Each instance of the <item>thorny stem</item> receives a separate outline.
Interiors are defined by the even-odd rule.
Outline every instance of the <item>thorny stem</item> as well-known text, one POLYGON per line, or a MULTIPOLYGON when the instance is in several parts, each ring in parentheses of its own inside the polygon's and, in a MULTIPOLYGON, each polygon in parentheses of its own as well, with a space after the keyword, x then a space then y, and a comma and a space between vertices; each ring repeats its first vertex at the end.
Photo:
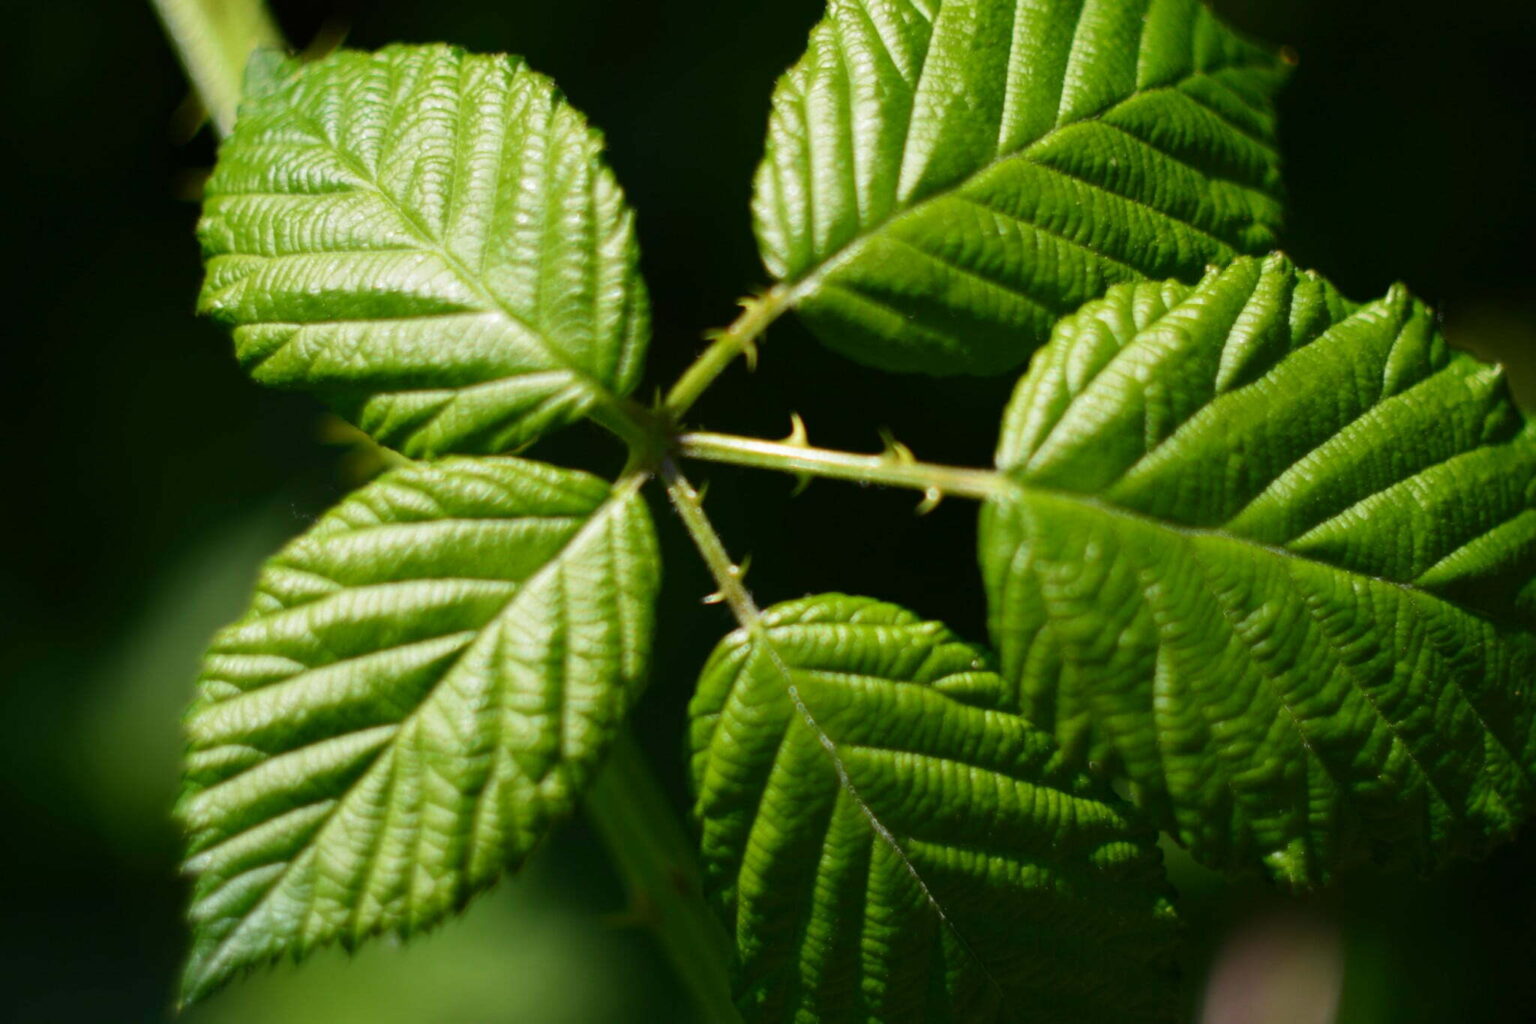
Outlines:
POLYGON ((757 342, 772 323, 788 309, 791 303, 791 293, 782 286, 776 286, 760 296, 742 301, 743 313, 728 327, 712 334, 713 342, 698 359, 684 373, 667 394, 664 404, 665 413, 672 422, 679 423, 693 405, 738 356, 746 356, 750 366, 755 363, 757 342))
POLYGON ((703 508, 701 496, 681 473, 670 458, 661 463, 660 474, 674 508, 683 522, 711 573, 718 588, 718 599, 727 604, 740 625, 751 629, 761 616, 757 605, 743 583, 744 570, 733 562, 703 508))
POLYGON ((932 504, 949 495, 985 501, 1000 494, 1004 487, 1003 477, 995 471, 918 462, 904 446, 891 442, 882 455, 861 455, 812 447, 800 440, 779 442, 721 434, 697 432, 681 434, 675 441, 675 453, 686 458, 778 471, 801 476, 814 476, 913 489, 924 492, 932 504))
POLYGON ((220 136, 228 135, 233 127, 242 90, 244 70, 251 53, 260 48, 284 48, 284 41, 262 0, 151 0, 220 136))

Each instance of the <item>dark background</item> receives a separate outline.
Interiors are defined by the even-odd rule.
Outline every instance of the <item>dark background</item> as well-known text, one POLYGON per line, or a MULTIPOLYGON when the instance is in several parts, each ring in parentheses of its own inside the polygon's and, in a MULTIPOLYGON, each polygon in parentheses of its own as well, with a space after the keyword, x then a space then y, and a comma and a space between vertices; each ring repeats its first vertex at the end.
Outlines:
MULTIPOLYGON (((241 378, 220 330, 191 316, 199 275, 191 198, 213 152, 206 134, 186 140, 183 77, 144 2, 28 4, 6 60, 10 238, 0 419, 5 428, 0 625, 0 1020, 35 1023, 163 1021, 184 942, 176 835, 165 814, 176 787, 177 723, 206 636, 240 610, 257 563, 356 481, 356 454, 323 439, 323 413, 311 400, 263 392, 241 378)), ((1502 353, 1518 370, 1536 354, 1536 181, 1534 177, 1536 9, 1528 0, 1231 0, 1218 4, 1242 28, 1297 50, 1302 61, 1281 106, 1292 208, 1287 250, 1363 299, 1402 279, 1443 310, 1453 342, 1502 353)), ((652 378, 664 385, 696 354, 700 329, 730 320, 735 296, 762 282, 745 211, 774 78, 798 56, 821 0, 393 0, 387 3, 278 3, 287 36, 302 45, 328 22, 349 27, 352 44, 440 40, 526 54, 608 133, 612 160, 635 205, 657 312, 652 378)), ((1536 833, 1521 843, 1429 881, 1364 874, 1311 901, 1282 901, 1257 885, 1222 888, 1174 856, 1195 942, 1189 970, 1197 990, 1213 957, 1243 982, 1245 1022, 1526 1022, 1536 1017, 1536 833), (1305 1011, 1343 978, 1343 1007, 1336 1018, 1305 1011)), ((612 921, 623 900, 587 829, 573 823, 529 872, 405 953, 381 944, 348 963, 340 954, 252 979, 188 1016, 194 1023, 685 1021, 689 1012, 647 936, 612 921)), ((752 584, 765 603, 819 590, 854 590, 900 601, 979 640, 985 634, 973 556, 974 509, 957 501, 918 521, 910 497, 823 482, 792 502, 785 479, 713 469, 710 508, 736 554, 753 553, 752 584)), ((837 361, 789 320, 774 329, 758 374, 734 370, 695 412, 710 427, 778 437, 799 409, 818 443, 871 451, 884 425, 927 459, 984 464, 1010 380, 944 381, 883 376, 837 361)), ((728 619, 697 600, 710 586, 678 529, 663 519, 668 571, 659 661, 638 728, 682 804, 681 721, 692 677, 728 619)), ((579 463, 603 440, 579 427, 546 446, 542 454, 579 463)))

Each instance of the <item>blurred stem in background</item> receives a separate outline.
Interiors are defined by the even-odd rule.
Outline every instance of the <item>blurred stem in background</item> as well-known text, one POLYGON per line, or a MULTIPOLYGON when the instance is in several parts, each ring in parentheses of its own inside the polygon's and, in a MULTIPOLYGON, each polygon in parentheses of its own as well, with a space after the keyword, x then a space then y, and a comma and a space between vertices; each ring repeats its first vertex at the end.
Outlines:
MULTIPOLYGON (((628 889, 632 917, 653 929, 670 961, 695 999, 705 1021, 727 1023, 741 1020, 730 998, 730 938, 703 898, 700 873, 685 831, 633 739, 623 732, 587 799, 586 809, 628 889)), ((241 94, 245 67, 253 51, 287 47, 263 0, 151 0, 220 137, 233 130, 241 94)))
POLYGON ((232 130, 242 90, 243 72, 251 52, 263 48, 283 48, 284 42, 263 0, 151 0, 183 64, 220 136, 232 130))
POLYGON ((586 806, 589 818, 615 861, 630 897, 632 922, 652 928, 695 1000, 705 1022, 725 1024, 742 1020, 732 1000, 726 952, 732 947, 731 938, 702 898, 702 875, 698 869, 689 836, 680 824, 633 737, 626 732, 618 738, 608 759, 588 793, 586 806))

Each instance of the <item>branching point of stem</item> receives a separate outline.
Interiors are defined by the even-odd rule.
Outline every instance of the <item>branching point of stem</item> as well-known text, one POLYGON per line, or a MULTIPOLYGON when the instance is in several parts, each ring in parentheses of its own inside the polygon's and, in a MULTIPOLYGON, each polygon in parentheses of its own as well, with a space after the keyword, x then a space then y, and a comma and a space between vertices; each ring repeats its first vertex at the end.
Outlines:
POLYGON ((629 450, 630 467, 650 471, 661 462, 671 447, 671 433, 664 420, 655 410, 649 409, 629 399, 607 396, 606 400, 596 403, 588 414, 591 420, 621 440, 629 450))

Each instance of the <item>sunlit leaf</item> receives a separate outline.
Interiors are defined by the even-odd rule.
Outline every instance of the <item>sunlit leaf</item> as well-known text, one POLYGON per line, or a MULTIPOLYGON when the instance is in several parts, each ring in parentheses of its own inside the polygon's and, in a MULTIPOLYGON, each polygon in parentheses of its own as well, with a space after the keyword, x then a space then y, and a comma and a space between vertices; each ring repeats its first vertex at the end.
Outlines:
POLYGON ((1285 74, 1277 54, 1239 39, 1198 0, 831 0, 805 56, 779 85, 755 201, 759 240, 769 271, 786 284, 801 315, 830 347, 879 368, 937 373, 997 373, 1016 367, 1046 338, 1055 319, 1117 282, 1145 277, 1198 279, 1207 265, 1272 248, 1281 214, 1272 99, 1285 74))
POLYGON ((600 414, 636 386, 648 337, 648 299, 638 272, 632 214, 601 157, 601 139, 545 78, 509 56, 473 56, 447 46, 392 46, 376 53, 347 51, 259 75, 209 183, 200 230, 208 265, 200 308, 233 326, 240 361, 262 383, 317 393, 382 442, 414 455, 504 451, 588 414, 600 414))
POLYGON ((339 941, 349 946, 378 933, 409 934, 438 922, 527 856, 553 824, 569 813, 645 679, 659 569, 650 520, 633 477, 613 486, 584 474, 509 458, 455 459, 393 471, 350 497, 279 554, 264 570, 250 612, 215 638, 188 722, 187 786, 178 814, 189 834, 188 870, 195 876, 194 946, 184 981, 184 998, 197 1000, 245 968, 339 941))
POLYGON ((1317 883, 1339 865, 1364 858, 1401 859, 1426 868, 1508 837, 1531 807, 1536 756, 1536 431, 1511 404, 1501 369, 1448 349, 1431 312, 1397 287, 1382 300, 1355 306, 1320 279, 1275 258, 1242 260, 1193 287, 1175 283, 1120 286, 1062 323, 1019 386, 1003 429, 998 462, 1012 488, 984 511, 981 546, 995 643, 1029 717, 1053 732, 1076 763, 1100 762, 1128 776, 1143 807, 1209 865, 1229 868, 1260 862, 1290 883, 1317 883))
POLYGON ((1126 819, 1126 808, 1083 776, 1059 766, 1053 741, 1006 707, 1006 689, 977 649, 958 640, 943 626, 870 599, 829 594, 775 606, 759 622, 726 638, 706 665, 692 709, 693 772, 707 870, 729 913, 742 960, 741 1001, 754 1021, 1142 1022, 1172 1020, 1172 913, 1152 833, 1126 819))

